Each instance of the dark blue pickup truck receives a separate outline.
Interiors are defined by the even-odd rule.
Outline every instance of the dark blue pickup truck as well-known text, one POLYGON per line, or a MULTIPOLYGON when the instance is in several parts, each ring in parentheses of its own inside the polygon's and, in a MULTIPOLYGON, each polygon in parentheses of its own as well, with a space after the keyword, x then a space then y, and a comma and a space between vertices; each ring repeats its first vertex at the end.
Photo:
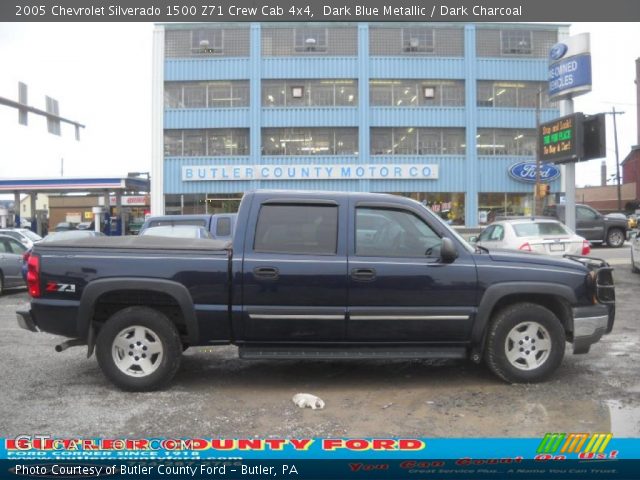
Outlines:
POLYGON ((485 360, 491 370, 508 382, 533 382, 545 379, 562 363, 566 341, 573 343, 573 353, 584 353, 613 327, 615 295, 612 270, 605 262, 581 257, 558 259, 534 254, 492 251, 472 247, 436 215, 414 200, 383 194, 283 191, 258 191, 246 193, 240 205, 233 242, 198 239, 182 241, 155 237, 98 238, 35 245, 28 266, 29 309, 17 312, 20 326, 70 337, 55 348, 59 351, 74 345, 88 345, 88 356, 94 351, 105 375, 119 387, 129 390, 151 390, 165 385, 178 370, 182 351, 190 346, 236 344, 241 358, 316 359, 413 358, 469 358, 476 362, 485 360))

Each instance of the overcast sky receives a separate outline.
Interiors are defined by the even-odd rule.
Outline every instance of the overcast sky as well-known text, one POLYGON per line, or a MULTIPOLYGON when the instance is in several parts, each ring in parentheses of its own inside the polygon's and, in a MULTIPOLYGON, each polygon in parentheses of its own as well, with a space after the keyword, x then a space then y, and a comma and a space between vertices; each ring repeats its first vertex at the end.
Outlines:
MULTIPOLYGON (((153 23, 0 23, 0 96, 17 100, 18 80, 29 85, 29 104, 44 109, 44 94, 59 100, 61 115, 86 124, 79 143, 75 141, 73 127, 63 124, 61 137, 47 134, 45 118, 29 115, 29 127, 18 126, 16 110, 0 106, 0 127, 1 137, 0 178, 59 177, 64 157, 64 176, 126 175, 130 171, 149 171, 151 167, 151 61, 153 23)), ((635 59, 640 57, 640 23, 578 23, 571 26, 571 34, 591 32, 593 64, 593 91, 576 99, 575 110, 590 113, 609 111, 614 107, 627 113, 618 117, 620 160, 624 159, 632 145, 637 144, 636 126, 635 59)), ((577 165, 577 183, 594 185, 600 182, 600 159, 577 165)), ((612 119, 608 116, 608 173, 614 173, 615 164, 612 119)))

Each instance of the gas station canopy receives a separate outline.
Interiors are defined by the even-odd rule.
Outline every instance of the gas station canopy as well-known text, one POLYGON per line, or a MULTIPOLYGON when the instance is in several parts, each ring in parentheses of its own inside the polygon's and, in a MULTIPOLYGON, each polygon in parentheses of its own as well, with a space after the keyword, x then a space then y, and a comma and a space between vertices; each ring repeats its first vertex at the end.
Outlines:
POLYGON ((105 190, 140 191, 148 192, 150 187, 149 179, 136 177, 100 177, 98 178, 46 178, 24 179, 0 179, 0 192, 13 193, 17 192, 26 194, 42 192, 58 192, 62 193, 73 192, 104 192, 105 190))

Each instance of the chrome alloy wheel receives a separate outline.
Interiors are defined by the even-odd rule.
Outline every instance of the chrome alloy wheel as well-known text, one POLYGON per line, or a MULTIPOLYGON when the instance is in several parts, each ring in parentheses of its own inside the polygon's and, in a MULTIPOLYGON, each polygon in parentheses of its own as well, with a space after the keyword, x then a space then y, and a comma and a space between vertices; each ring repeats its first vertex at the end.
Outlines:
POLYGON ((127 375, 137 377, 141 377, 149 375, 156 371, 161 363, 164 351, 162 343, 156 333, 147 327, 138 325, 134 325, 121 330, 115 337, 112 344, 112 355, 114 363, 118 369, 127 375))
POLYGON ((540 324, 536 322, 522 322, 513 327, 508 334, 505 341, 505 352, 507 359, 512 366, 521 370, 533 370, 544 364, 548 358, 551 351, 551 344, 549 332, 540 324))

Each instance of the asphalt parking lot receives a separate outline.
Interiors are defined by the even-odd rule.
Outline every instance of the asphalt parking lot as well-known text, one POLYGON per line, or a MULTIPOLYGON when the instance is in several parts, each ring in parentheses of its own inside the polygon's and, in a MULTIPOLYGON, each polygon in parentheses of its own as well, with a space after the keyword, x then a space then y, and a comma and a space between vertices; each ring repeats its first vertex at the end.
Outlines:
POLYGON ((593 347, 588 355, 575 356, 568 353, 560 369, 549 382, 533 385, 506 385, 491 374, 483 365, 457 361, 239 361, 234 347, 193 348, 186 351, 181 369, 168 390, 150 393, 127 393, 119 391, 103 377, 94 357, 87 359, 85 348, 71 348, 59 354, 53 351, 60 338, 48 334, 28 332, 17 327, 14 311, 29 299, 24 290, 9 291, 0 297, 0 355, 2 359, 0 401, 0 431, 5 438, 21 434, 45 433, 60 436, 178 436, 262 437, 401 436, 437 437, 444 436, 541 436, 548 432, 612 432, 617 436, 640 437, 640 309, 638 303, 640 276, 630 273, 629 249, 594 249, 593 256, 610 259, 614 267, 617 286, 617 317, 613 332, 593 347), (290 400, 298 391, 318 395, 327 403, 324 410, 299 409, 290 400))

